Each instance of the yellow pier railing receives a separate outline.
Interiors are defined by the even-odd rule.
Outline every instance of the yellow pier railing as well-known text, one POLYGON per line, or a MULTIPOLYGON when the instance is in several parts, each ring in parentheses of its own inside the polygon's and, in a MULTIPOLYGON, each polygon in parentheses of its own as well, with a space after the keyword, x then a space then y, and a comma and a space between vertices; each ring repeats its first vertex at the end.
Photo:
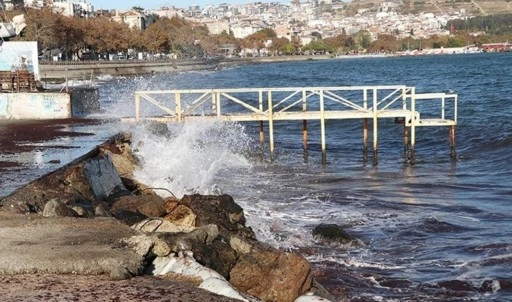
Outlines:
POLYGON ((303 142, 306 155, 308 130, 307 120, 320 120, 321 136, 322 162, 326 163, 326 120, 358 119, 363 121, 364 159, 368 160, 368 120, 372 121, 373 147, 373 163, 378 164, 378 121, 382 118, 393 118, 404 126, 404 157, 413 164, 415 160, 415 128, 429 126, 445 126, 450 128, 450 155, 455 158, 455 127, 457 123, 457 95, 445 93, 416 93, 416 88, 403 85, 383 86, 312 87, 247 88, 227 89, 202 89, 180 90, 141 91, 135 92, 135 117, 124 119, 133 121, 150 120, 165 122, 182 122, 199 118, 212 118, 228 121, 246 122, 253 121, 260 123, 260 144, 264 144, 264 122, 268 123, 269 147, 271 159, 274 155, 274 121, 303 120, 303 142))

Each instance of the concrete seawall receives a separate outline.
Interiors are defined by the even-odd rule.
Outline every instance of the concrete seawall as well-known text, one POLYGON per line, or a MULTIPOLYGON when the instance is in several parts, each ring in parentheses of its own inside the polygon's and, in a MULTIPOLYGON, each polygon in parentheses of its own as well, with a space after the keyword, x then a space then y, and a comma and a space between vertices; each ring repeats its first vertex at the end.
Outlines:
POLYGON ((112 62, 105 61, 83 62, 74 62, 40 63, 40 76, 43 81, 53 80, 58 81, 64 81, 67 79, 81 79, 88 80, 95 77, 103 75, 120 76, 125 76, 158 73, 173 73, 198 70, 214 70, 217 66, 217 61, 198 60, 182 61, 175 61, 164 60, 160 61, 134 61, 112 62))
POLYGON ((120 76, 126 76, 159 73, 173 73, 202 70, 213 70, 224 67, 246 64, 314 60, 327 59, 331 57, 327 55, 319 55, 315 56, 290 56, 268 57, 242 58, 202 60, 169 60, 147 61, 95 61, 73 62, 44 62, 40 63, 40 76, 42 81, 59 81, 63 82, 67 79, 79 79, 88 80, 95 77, 103 75, 120 76))

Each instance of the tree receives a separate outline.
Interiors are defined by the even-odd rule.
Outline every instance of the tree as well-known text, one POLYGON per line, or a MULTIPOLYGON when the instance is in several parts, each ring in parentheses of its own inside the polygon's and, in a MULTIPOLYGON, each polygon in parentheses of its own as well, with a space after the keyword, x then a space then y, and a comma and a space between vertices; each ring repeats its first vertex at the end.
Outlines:
POLYGON ((144 8, 143 8, 139 6, 136 6, 132 7, 132 10, 138 12, 138 13, 142 13, 144 12, 144 8))
MULTIPOLYGON (((55 15, 48 7, 44 7, 41 9, 36 9, 28 8, 25 14, 26 22, 27 26, 24 31, 24 37, 21 39, 28 41, 37 41, 40 50, 50 49, 59 47, 55 40, 55 34, 54 27, 55 15)), ((16 12, 17 14, 21 12, 16 12)))

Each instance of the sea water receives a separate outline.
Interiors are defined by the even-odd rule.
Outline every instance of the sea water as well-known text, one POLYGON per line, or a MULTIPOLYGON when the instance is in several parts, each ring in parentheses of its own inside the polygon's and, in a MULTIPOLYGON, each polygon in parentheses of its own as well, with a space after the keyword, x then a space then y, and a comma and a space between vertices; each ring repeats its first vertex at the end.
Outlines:
POLYGON ((346 297, 352 301, 512 301, 512 243, 510 233, 512 226, 512 53, 352 59, 275 63, 240 66, 214 71, 110 79, 98 84, 105 116, 134 116, 134 90, 212 88, 393 85, 415 86, 418 92, 451 92, 458 93, 457 160, 450 159, 447 128, 417 129, 416 164, 412 166, 403 160, 402 128, 392 123, 379 126, 379 165, 363 161, 360 121, 328 122, 327 127, 327 164, 322 166, 318 125, 311 123, 308 162, 303 161, 301 122, 280 122, 275 125, 276 154, 274 162, 258 152, 258 124, 202 121, 178 125, 167 125, 166 131, 158 132, 148 127, 115 125, 112 130, 126 129, 132 131, 135 150, 144 166, 135 176, 151 186, 161 188, 161 195, 208 194, 229 194, 244 208, 248 225, 254 229, 259 239, 280 248, 299 252, 312 262, 314 276, 339 298, 346 297), (320 223, 336 223, 363 242, 362 246, 328 246, 314 241, 311 230, 320 223))

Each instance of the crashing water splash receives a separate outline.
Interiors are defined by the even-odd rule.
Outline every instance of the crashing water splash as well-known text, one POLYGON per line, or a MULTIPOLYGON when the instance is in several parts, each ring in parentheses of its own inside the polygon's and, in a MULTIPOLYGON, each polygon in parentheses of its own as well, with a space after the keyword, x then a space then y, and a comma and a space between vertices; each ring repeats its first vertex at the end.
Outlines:
POLYGON ((186 194, 219 194, 220 190, 216 186, 215 180, 217 173, 223 170, 236 169, 242 168, 247 169, 251 167, 248 160, 241 154, 250 146, 250 140, 240 124, 206 120, 166 125, 164 131, 152 131, 146 127, 139 127, 133 130, 132 135, 133 144, 136 154, 141 161, 142 168, 135 173, 136 179, 153 187, 165 189, 156 192, 164 196, 169 196, 170 192, 179 199, 186 194))

